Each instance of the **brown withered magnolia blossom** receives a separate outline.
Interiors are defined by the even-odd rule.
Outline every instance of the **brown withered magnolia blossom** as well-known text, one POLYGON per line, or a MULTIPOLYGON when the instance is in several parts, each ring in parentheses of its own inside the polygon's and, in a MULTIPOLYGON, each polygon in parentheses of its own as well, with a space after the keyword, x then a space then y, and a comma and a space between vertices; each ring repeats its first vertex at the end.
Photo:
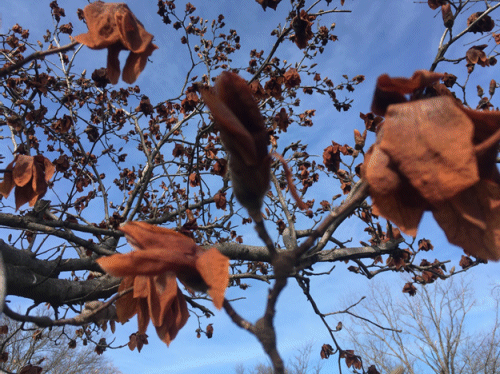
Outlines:
POLYGON ((97 1, 88 5, 84 8, 83 13, 89 31, 84 34, 77 35, 74 39, 92 49, 108 49, 107 66, 107 73, 112 84, 117 84, 120 74, 120 64, 118 56, 121 50, 129 50, 130 52, 123 69, 122 80, 129 84, 133 83, 144 69, 148 58, 157 47, 156 45, 152 43, 153 35, 147 32, 140 21, 138 20, 125 3, 105 3, 101 1, 97 1))
POLYGON ((473 32, 474 33, 478 32, 482 33, 491 31, 495 27, 495 23, 492 18, 488 15, 483 16, 478 22, 476 22, 479 17, 481 17, 483 13, 484 12, 476 12, 478 13, 473 13, 467 20, 467 25, 468 27, 474 24, 470 29, 469 28, 469 32, 473 32))
POLYGON ((492 66, 496 64, 496 58, 492 57, 488 57, 483 50, 487 47, 487 44, 482 44, 484 45, 473 46, 467 50, 465 57, 466 61, 466 65, 469 73, 471 73, 474 69, 475 64, 484 67, 488 66, 492 66))
POLYGON ((277 5, 282 1, 280 0, 256 0, 262 7, 265 11, 267 7, 268 7, 274 10, 276 10, 277 5))
POLYGON ((210 110, 215 120, 222 141, 229 154, 229 166, 231 173, 232 185, 234 193, 239 202, 247 209, 251 217, 255 219, 262 219, 260 211, 264 197, 269 189, 271 156, 268 152, 268 136, 262 115, 246 81, 235 73, 223 72, 217 79, 215 86, 211 89, 206 89, 201 92, 203 100, 210 110))
POLYGON ((446 5, 447 1, 448 0, 428 0, 428 4, 430 8, 434 10, 443 5, 446 5))
POLYGON ((312 22, 315 18, 315 16, 307 14, 306 10, 301 10, 300 14, 294 17, 291 24, 293 29, 295 33, 292 37, 294 42, 300 48, 298 49, 303 49, 307 47, 309 41, 314 35, 311 28, 312 26, 312 22))
POLYGON ((30 206, 34 206, 35 202, 44 196, 47 190, 49 181, 52 177, 55 171, 55 167, 48 159, 41 155, 34 156, 30 156, 18 154, 10 164, 6 168, 3 180, 0 184, 0 194, 7 198, 14 187, 15 189, 15 197, 16 209, 18 209, 23 205, 28 202, 30 206))
POLYGON ((188 288, 194 291, 207 292, 212 298, 214 304, 219 310, 222 306, 229 277, 229 259, 213 248, 207 250, 196 245, 193 240, 175 231, 141 222, 128 222, 119 228, 125 235, 129 244, 136 250, 126 254, 118 254, 98 259, 98 263, 107 273, 119 277, 124 277, 119 287, 120 291, 133 287, 133 292, 125 295, 116 302, 116 310, 119 322, 125 322, 136 314, 138 318, 138 334, 145 334, 150 320, 153 324, 160 339, 169 345, 186 322, 189 316, 185 299, 176 282, 176 277, 188 288))
POLYGON ((409 79, 381 76, 378 81, 372 108, 375 114, 385 116, 385 120, 379 128, 376 142, 367 152, 362 170, 363 177, 368 182, 373 203, 374 214, 381 215, 395 223, 404 232, 415 237, 417 228, 424 211, 430 210, 450 242, 463 248, 467 253, 482 259, 500 260, 500 174, 496 166, 496 157, 500 136, 500 112, 477 111, 466 108, 450 94, 444 85, 437 83, 445 75, 424 71, 418 71, 409 79), (431 91, 434 97, 425 97, 431 91))

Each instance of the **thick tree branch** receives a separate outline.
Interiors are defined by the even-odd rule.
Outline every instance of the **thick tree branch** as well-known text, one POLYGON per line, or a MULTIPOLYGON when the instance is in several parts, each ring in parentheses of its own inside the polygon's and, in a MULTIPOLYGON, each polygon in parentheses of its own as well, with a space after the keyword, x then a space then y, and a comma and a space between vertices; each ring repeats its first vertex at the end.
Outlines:
POLYGON ((79 43, 75 41, 67 45, 57 48, 50 49, 45 51, 40 51, 36 52, 17 62, 7 67, 0 69, 0 78, 6 76, 19 69, 31 61, 37 59, 42 59, 49 55, 58 53, 62 53, 74 48, 79 43))
POLYGON ((24 297, 31 299, 37 303, 47 302, 54 306, 58 306, 66 304, 71 304, 99 299, 109 297, 117 291, 120 282, 119 278, 104 276, 100 278, 83 281, 75 281, 64 279, 59 279, 49 278, 36 273, 25 267, 5 264, 7 276, 7 294, 24 297))
POLYGON ((95 263, 93 258, 89 257, 80 259, 70 259, 42 260, 36 258, 32 252, 17 249, 7 244, 2 240, 0 238, 0 250, 3 256, 5 263, 16 266, 23 266, 40 275, 50 277, 57 278, 60 272, 69 271, 87 270, 92 271, 102 271, 102 269, 95 263))
MULTIPOLYGON (((52 235, 64 239, 77 245, 88 249, 100 255, 110 255, 116 253, 116 252, 106 249, 90 241, 79 237, 67 231, 59 230, 56 228, 45 224, 51 222, 49 221, 41 223, 33 222, 32 218, 27 216, 23 217, 9 214, 0 214, 0 225, 39 232, 49 235, 52 235)), ((104 230, 107 232, 110 230, 104 230)))
MULTIPOLYGON (((360 180, 352 189, 351 192, 341 205, 337 208, 327 217, 323 221, 309 236, 294 252, 297 260, 298 259, 311 248, 316 239, 323 235, 331 226, 338 227, 368 196, 368 185, 364 180, 360 180)), ((330 230, 329 234, 332 235, 335 230, 330 230)))

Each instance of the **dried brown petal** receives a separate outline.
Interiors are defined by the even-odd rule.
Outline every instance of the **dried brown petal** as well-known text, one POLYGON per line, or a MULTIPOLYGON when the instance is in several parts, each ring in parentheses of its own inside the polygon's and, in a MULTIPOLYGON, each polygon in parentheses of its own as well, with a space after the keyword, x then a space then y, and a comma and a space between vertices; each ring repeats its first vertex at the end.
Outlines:
POLYGON ((490 97, 494 95, 496 88, 497 84, 495 80, 493 78, 490 82, 489 89, 489 93, 490 97))
POLYGON ((212 338, 214 329, 213 328, 213 324, 209 324, 208 326, 207 324, 206 331, 206 335, 208 339, 212 338))
POLYGON ((432 85, 443 78, 443 74, 423 70, 419 70, 414 73, 411 78, 391 78, 387 75, 383 75, 378 78, 375 92, 372 104, 372 112, 378 115, 384 116, 388 106, 392 104, 403 103, 407 102, 408 100, 405 95, 411 94, 416 91, 432 85))

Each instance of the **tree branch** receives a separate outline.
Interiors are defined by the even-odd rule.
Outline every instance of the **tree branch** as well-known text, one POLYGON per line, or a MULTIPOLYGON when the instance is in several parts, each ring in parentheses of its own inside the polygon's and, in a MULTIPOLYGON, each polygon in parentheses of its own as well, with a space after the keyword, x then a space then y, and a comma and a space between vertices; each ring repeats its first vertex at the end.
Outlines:
POLYGON ((97 279, 93 279, 84 281, 75 281, 71 280, 50 278, 36 273, 25 267, 5 264, 7 279, 7 294, 24 297, 31 299, 37 303, 47 302, 54 306, 58 306, 66 304, 70 304, 110 297, 118 290, 121 279, 109 276, 104 276, 97 279))
POLYGON ((5 68, 0 69, 0 78, 6 76, 19 69, 31 61, 37 59, 42 59, 46 56, 58 53, 62 53, 74 48, 79 43, 75 41, 67 45, 57 48, 50 49, 45 51, 40 51, 36 52, 21 60, 5 68))

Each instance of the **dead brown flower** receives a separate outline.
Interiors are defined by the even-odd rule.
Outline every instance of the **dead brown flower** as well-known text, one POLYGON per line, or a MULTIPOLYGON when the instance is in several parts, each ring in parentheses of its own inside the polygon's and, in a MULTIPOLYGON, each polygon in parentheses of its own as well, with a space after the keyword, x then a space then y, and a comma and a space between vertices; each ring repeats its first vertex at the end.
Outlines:
POLYGON ((409 282, 405 284, 402 291, 404 293, 408 293, 410 297, 411 296, 415 296, 417 292, 417 290, 415 286, 411 283, 409 282))
POLYGON ((290 89, 299 86, 301 82, 301 78, 296 68, 291 68, 286 71, 284 75, 284 79, 285 87, 290 89))
POLYGON ((467 50, 465 58, 466 58, 466 64, 469 74, 473 71, 476 64, 484 67, 496 64, 496 60, 488 58, 483 50, 487 47, 487 43, 482 45, 472 47, 467 50))
POLYGON ((374 214, 383 216, 391 220, 405 233, 415 236, 424 210, 430 210, 450 242, 461 247, 468 253, 482 259, 500 259, 500 175, 496 166, 496 157, 500 134, 499 128, 500 112, 472 110, 464 107, 455 99, 449 96, 442 96, 418 99, 416 94, 440 80, 440 74, 418 70, 410 79, 381 77, 377 86, 372 109, 376 113, 386 117, 377 135, 377 141, 367 152, 362 172, 370 187, 374 214), (413 102, 405 98, 404 94, 412 94, 413 102))
POLYGON ((492 35, 494 39, 496 44, 500 44, 500 34, 492 33, 492 35))
POLYGON ((324 165, 328 170, 336 173, 339 169, 341 160, 340 153, 344 155, 350 154, 350 152, 347 145, 342 146, 336 142, 332 141, 332 145, 324 149, 323 156, 323 161, 324 165))
POLYGON ((57 119, 57 120, 53 122, 51 126, 54 131, 61 134, 64 134, 68 132, 73 124, 73 121, 71 117, 67 115, 64 115, 63 118, 57 119))
POLYGON ((108 49, 107 68, 107 73, 112 84, 117 84, 120 74, 120 65, 118 57, 121 50, 129 50, 130 52, 123 70, 122 79, 129 84, 133 83, 144 69, 148 58, 157 47, 156 45, 152 43, 153 35, 147 32, 140 21, 138 20, 125 3, 105 3, 101 1, 97 1, 86 6, 83 11, 84 17, 89 30, 86 34, 76 35, 75 40, 83 44, 92 49, 108 49))
POLYGON ((277 5, 282 1, 280 0, 256 0, 262 7, 265 11, 267 7, 268 7, 274 10, 276 10, 277 5))
POLYGON ((307 47, 309 41, 314 35, 311 28, 313 22, 310 22, 316 18, 313 16, 309 16, 305 10, 301 10, 300 15, 295 16, 292 21, 292 27, 295 33, 292 38, 296 45, 301 49, 303 49, 307 47))
MULTIPOLYGON (((487 32, 491 31, 494 28, 495 24, 492 18, 488 15, 484 15, 481 19, 470 28, 469 32, 474 32, 472 33, 481 32, 479 33, 487 32)), ((483 13, 484 12, 476 12, 478 13, 473 13, 467 20, 467 26, 469 26, 473 24, 483 13)))
POLYGON ((119 287, 119 291, 133 287, 133 292, 125 295, 116 302, 116 310, 119 322, 125 322, 137 314, 138 320, 138 335, 144 335, 150 320, 153 324, 160 339, 169 345, 186 322, 189 316, 185 299, 176 283, 176 277, 187 287, 195 291, 206 292, 211 296, 215 307, 221 308, 229 278, 228 269, 230 260, 214 248, 207 250, 197 246, 193 240, 175 231, 151 225, 144 222, 130 222, 120 227, 129 244, 137 250, 126 254, 119 254, 98 259, 99 265, 107 272, 115 276, 124 277, 119 287))
POLYGON ((428 4, 430 8, 434 10, 441 6, 446 4, 447 2, 447 0, 428 0, 428 4))
POLYGON ((332 346, 328 344, 323 344, 322 348, 321 349, 320 355, 322 359, 327 359, 332 355, 334 351, 332 346))
POLYGON ((48 159, 41 155, 34 156, 30 156, 18 154, 10 164, 6 168, 8 171, 4 173, 4 178, 0 185, 0 194, 7 198, 12 190, 16 187, 15 194, 16 209, 18 209, 23 205, 28 202, 30 206, 34 206, 35 202, 44 196, 47 190, 49 181, 52 177, 55 171, 55 167, 48 159))
POLYGON ((201 93, 205 104, 209 107, 219 129, 221 139, 226 149, 230 153, 229 165, 234 193, 239 202, 248 210, 253 219, 261 218, 260 210, 263 199, 269 188, 271 155, 267 152, 268 136, 262 116, 250 89, 245 80, 236 74, 224 71, 217 79, 215 87, 209 90, 205 89, 201 93))
POLYGON ((454 23, 454 17, 451 9, 451 5, 448 3, 443 5, 442 6, 442 15, 444 26, 448 28, 452 28, 454 23))
POLYGON ((280 112, 275 116, 274 120, 275 126, 276 126, 282 131, 286 132, 288 127, 291 122, 291 121, 285 108, 281 108, 280 112))
POLYGON ((227 201, 226 198, 226 193, 224 192, 219 192, 214 195, 214 200, 218 209, 226 210, 227 201))

